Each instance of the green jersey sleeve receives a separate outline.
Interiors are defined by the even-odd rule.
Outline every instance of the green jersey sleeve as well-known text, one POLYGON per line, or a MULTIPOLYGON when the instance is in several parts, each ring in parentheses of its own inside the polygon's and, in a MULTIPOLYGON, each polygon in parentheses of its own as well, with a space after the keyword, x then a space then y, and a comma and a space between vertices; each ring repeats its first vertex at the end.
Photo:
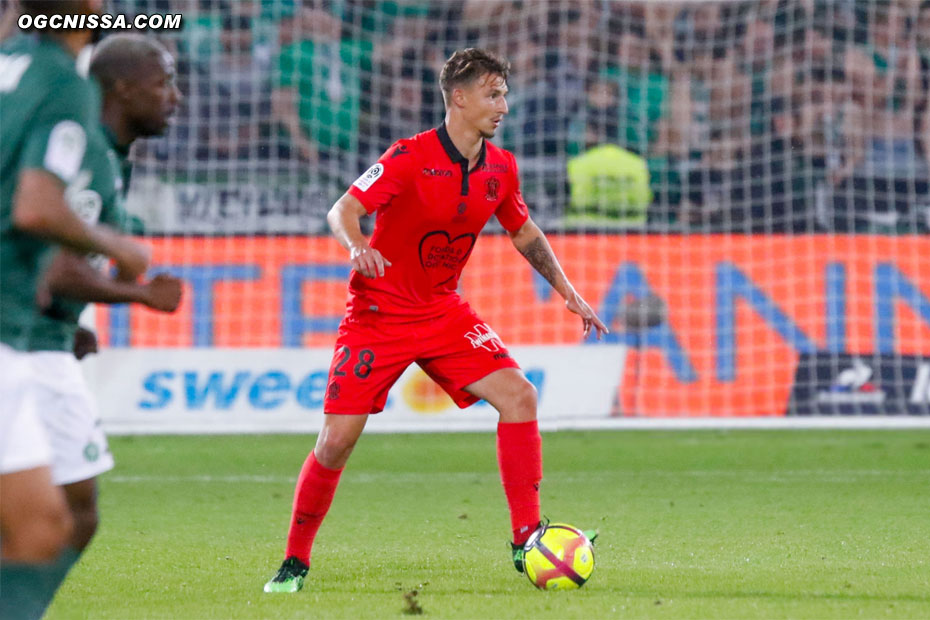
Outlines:
POLYGON ((60 92, 50 93, 39 114, 30 124, 24 142, 21 169, 43 169, 53 174, 67 185, 74 181, 81 169, 88 143, 88 125, 95 116, 92 112, 92 92, 80 77, 75 76, 60 92), (69 100, 73 105, 64 105, 69 100))

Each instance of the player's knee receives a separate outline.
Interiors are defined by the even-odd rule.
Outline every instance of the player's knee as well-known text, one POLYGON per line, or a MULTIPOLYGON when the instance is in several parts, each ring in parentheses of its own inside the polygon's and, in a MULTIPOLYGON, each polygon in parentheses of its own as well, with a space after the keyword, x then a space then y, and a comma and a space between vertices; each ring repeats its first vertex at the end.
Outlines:
POLYGON ((314 450, 315 455, 318 462, 325 467, 333 469, 337 469, 344 466, 358 439, 358 434, 342 432, 332 430, 320 438, 314 450))
POLYGON ((534 385, 525 379, 520 383, 515 395, 515 406, 521 413, 534 419, 536 416, 538 394, 534 385))
POLYGON ((20 520, 4 530, 3 553, 6 560, 29 563, 54 561, 69 543, 74 525, 73 519, 63 503, 59 506, 51 506, 20 520))
POLYGON ((537 405, 537 392, 533 384, 525 379, 514 383, 503 402, 500 410, 502 422, 524 422, 536 419, 537 405))

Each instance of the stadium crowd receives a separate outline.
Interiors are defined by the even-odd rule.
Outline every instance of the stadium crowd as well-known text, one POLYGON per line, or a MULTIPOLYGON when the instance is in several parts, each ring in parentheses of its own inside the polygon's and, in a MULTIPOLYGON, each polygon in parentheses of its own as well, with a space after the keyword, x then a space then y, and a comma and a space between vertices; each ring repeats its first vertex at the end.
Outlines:
POLYGON ((473 0, 442 2, 423 0, 117 0, 114 5, 127 12, 182 12, 185 16, 185 31, 165 34, 179 61, 180 89, 187 94, 182 116, 169 137, 136 154, 147 169, 208 182, 244 169, 278 179, 290 173, 338 192, 395 140, 442 122, 436 71, 450 51, 470 44, 496 50, 511 61, 510 110, 497 142, 517 153, 527 201, 543 225, 589 225, 689 232, 805 233, 820 231, 900 233, 929 231, 928 177, 930 62, 930 2, 905 0, 774 0, 703 2, 660 2, 473 0))

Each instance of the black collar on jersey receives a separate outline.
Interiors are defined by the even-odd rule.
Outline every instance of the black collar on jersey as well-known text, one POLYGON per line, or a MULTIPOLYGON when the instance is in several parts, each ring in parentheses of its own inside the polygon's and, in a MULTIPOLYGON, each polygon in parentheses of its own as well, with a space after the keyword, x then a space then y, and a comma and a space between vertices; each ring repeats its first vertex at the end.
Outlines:
POLYGON ((437 136, 441 145, 452 162, 459 165, 462 172, 461 195, 468 195, 469 187, 469 174, 479 169, 485 164, 487 148, 486 141, 483 138, 480 154, 475 166, 470 172, 468 169, 468 159, 464 157, 454 144, 451 139, 444 123, 437 128, 437 136))

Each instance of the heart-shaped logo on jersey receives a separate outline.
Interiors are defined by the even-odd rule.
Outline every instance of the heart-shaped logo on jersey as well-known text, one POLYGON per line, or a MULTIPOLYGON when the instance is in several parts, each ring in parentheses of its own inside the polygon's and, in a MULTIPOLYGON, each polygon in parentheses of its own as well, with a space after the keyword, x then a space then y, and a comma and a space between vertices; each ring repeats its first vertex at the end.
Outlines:
POLYGON ((421 265, 429 277, 431 287, 437 287, 445 284, 456 277, 462 264, 466 261, 472 250, 476 240, 476 234, 468 233, 453 238, 445 231, 434 231, 424 235, 419 245, 419 254, 421 265))

